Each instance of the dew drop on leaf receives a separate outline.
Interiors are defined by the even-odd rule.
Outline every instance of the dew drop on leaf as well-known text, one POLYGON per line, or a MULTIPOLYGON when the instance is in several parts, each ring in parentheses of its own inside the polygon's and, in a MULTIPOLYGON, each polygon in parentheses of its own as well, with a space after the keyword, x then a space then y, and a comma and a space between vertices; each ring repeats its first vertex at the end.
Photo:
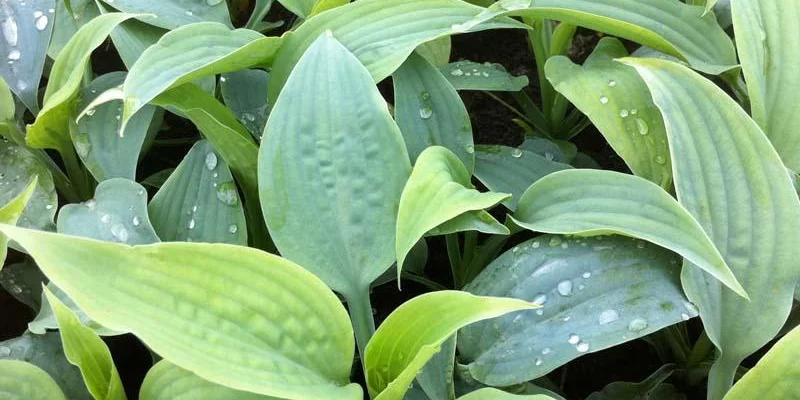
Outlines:
POLYGON ((632 332, 638 332, 643 330, 647 328, 648 324, 646 320, 642 318, 638 318, 631 320, 629 324, 628 325, 628 330, 632 332))
POLYGON ((35 27, 38 31, 43 31, 47 26, 49 22, 48 16, 44 15, 40 15, 40 16, 36 18, 34 23, 35 27))
POLYGON ((426 120, 430 118, 433 114, 433 110, 430 106, 426 104, 427 105, 422 105, 419 110, 419 114, 421 118, 426 120))
POLYGON ((218 199, 225 204, 231 206, 235 206, 238 202, 238 195, 236 186, 234 182, 229 181, 221 184, 217 187, 216 195, 218 199))
POLYGON ((214 152, 210 152, 206 154, 205 160, 205 164, 208 170, 214 170, 218 164, 218 160, 216 155, 214 152))
POLYGON ((542 355, 546 355, 552 352, 552 349, 549 347, 545 347, 541 352, 542 355))
POLYGON ((608 104, 609 100, 608 97, 604 96, 601 96, 599 100, 601 104, 608 104))
POLYGON ((512 157, 516 158, 520 158, 523 154, 523 152, 522 150, 518 148, 514 148, 511 152, 512 157))
POLYGON ((101 214, 100 221, 103 223, 109 223, 111 219, 111 216, 108 214, 103 214, 102 216, 101 214))
POLYGON ((460 76, 464 75, 464 73, 461 69, 457 68, 453 70, 449 73, 453 76, 460 76))
POLYGON ((568 343, 574 345, 578 344, 580 340, 580 337, 576 334, 572 333, 574 334, 570 334, 568 338, 568 343))
POLYGON ((135 226, 139 226, 141 222, 138 216, 134 216, 132 220, 132 224, 135 226))
POLYGON ((617 321, 619 318, 619 314, 616 310, 608 309, 601 312, 598 318, 598 323, 601 325, 605 325, 617 321))
POLYGON ((15 61, 20 59, 21 57, 21 52, 17 49, 12 49, 8 54, 7 58, 12 61, 15 61))
POLYGON ((572 294, 573 284, 571 280, 565 280, 558 283, 557 288, 558 293, 563 296, 569 296, 572 294))
POLYGON ((610 87, 614 87, 617 86, 617 82, 615 80, 611 80, 608 82, 608 86, 610 87))
POLYGON ((643 136, 648 134, 649 132, 649 126, 646 121, 640 118, 636 118, 636 122, 638 133, 643 136))
POLYGON ((228 231, 229 233, 234 234, 238 231, 238 226, 235 224, 231 224, 230 226, 229 224, 228 231))
POLYGON ((666 159, 662 156, 661 155, 657 155, 654 159, 655 162, 660 165, 664 165, 666 163, 666 159))
POLYGON ((127 241, 129 236, 127 230, 123 225, 119 224, 116 224, 111 227, 111 233, 114 238, 121 242, 125 242, 127 241))
POLYGON ((18 43, 18 26, 17 22, 13 16, 9 16, 0 23, 0 31, 1 29, 5 40, 10 46, 16 46, 18 43))
POLYGON ((620 117, 625 118, 629 116, 629 110, 625 109, 621 109, 619 113, 620 117))
POLYGON ((583 273, 582 276, 585 279, 589 279, 591 276, 591 272, 587 271, 583 273))
POLYGON ((577 351, 581 352, 581 353, 585 352, 589 350, 589 343, 584 341, 580 341, 576 346, 577 351))
POLYGON ((544 305, 546 303, 547 299, 547 295, 543 293, 538 293, 533 300, 533 303, 540 305, 544 305))

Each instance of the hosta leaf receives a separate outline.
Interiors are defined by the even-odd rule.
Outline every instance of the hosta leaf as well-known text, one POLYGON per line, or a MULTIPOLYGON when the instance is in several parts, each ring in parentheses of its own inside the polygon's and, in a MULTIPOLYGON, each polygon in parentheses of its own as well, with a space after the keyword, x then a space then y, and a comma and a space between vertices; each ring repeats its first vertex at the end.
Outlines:
POLYGON ((256 139, 260 140, 266 125, 268 114, 267 92, 269 80, 269 73, 262 70, 250 69, 224 74, 220 79, 220 91, 225 104, 236 115, 239 120, 256 139))
POLYGON ((552 400, 552 397, 545 395, 519 395, 506 392, 493 388, 483 388, 460 397, 458 400, 552 400))
POLYGON ((41 305, 42 284, 46 280, 44 276, 35 264, 30 259, 26 259, 22 262, 16 263, 5 266, 0 273, 0 285, 17 300, 26 305, 35 311, 39 310, 41 305))
POLYGON ((519 207, 512 218, 521 227, 539 232, 587 235, 609 233, 616 233, 643 239, 674 251, 678 253, 743 297, 748 295, 737 280, 713 242, 693 216, 665 191, 651 182, 631 175, 608 171, 583 169, 557 172, 547 176, 531 186, 520 199, 519 207))
POLYGON ((322 35, 308 50, 294 70, 270 115, 259 155, 259 180, 262 207, 269 230, 282 255, 300 264, 318 276, 333 289, 348 297, 359 295, 374 280, 390 267, 395 257, 393 248, 397 208, 402 190, 410 171, 409 159, 400 133, 368 72, 350 52, 333 37, 322 35), (310 112, 315 118, 307 118, 310 112))
POLYGON ((416 52, 427 60, 436 67, 442 66, 448 63, 451 55, 452 42, 450 36, 446 36, 421 44, 416 48, 416 52))
MULTIPOLYGON (((92 109, 78 121, 76 128, 69 131, 77 154, 98 182, 113 178, 124 178, 132 180, 136 178, 136 169, 141 149, 144 143, 155 114, 155 107, 151 106, 144 107, 132 117, 127 126, 123 138, 119 134, 121 127, 122 102, 117 100, 101 104, 92 109)), ((83 90, 81 104, 88 105, 107 90, 119 86, 125 79, 125 72, 114 72, 97 78, 83 90)))
POLYGON ((428 147, 420 156, 402 193, 397 219, 396 238, 396 250, 398 270, 399 274, 406 256, 414 244, 428 232, 440 225, 470 211, 476 211, 490 208, 507 199, 509 195, 502 193, 481 193, 474 189, 470 181, 471 175, 457 157, 448 149, 438 146, 428 147))
POLYGON ((462 329, 458 337, 458 346, 462 359, 469 361, 469 372, 478 381, 495 386, 509 386, 539 377, 584 354, 604 349, 638 338, 697 315, 682 294, 679 279, 679 259, 675 254, 640 241, 619 236, 600 236, 592 238, 570 238, 554 235, 544 235, 521 244, 502 254, 464 289, 477 295, 514 297, 543 305, 539 310, 521 312, 489 322, 484 322, 462 329))
POLYGON ((503 204, 512 211, 516 210, 519 199, 528 187, 535 182, 548 174, 565 169, 572 169, 570 165, 550 160, 526 149, 495 145, 478 145, 475 152, 476 161, 474 175, 490 190, 497 192, 510 193, 511 197, 505 200, 503 204))
POLYGON ((800 170, 800 135, 795 131, 800 121, 800 114, 798 108, 800 85, 800 77, 791 66, 800 63, 800 54, 795 50, 800 40, 800 26, 796 22, 800 15, 800 4, 796 1, 788 1, 780 3, 764 0, 732 0, 731 4, 737 47, 748 90, 753 118, 764 131, 787 166, 795 170, 800 170))
POLYGON ((44 97, 44 106, 34 123, 28 127, 26 140, 32 148, 53 148, 62 153, 70 151, 71 143, 68 132, 69 119, 71 114, 71 102, 77 94, 92 52, 103 43, 112 30, 120 23, 136 16, 133 14, 111 13, 96 17, 81 27, 65 46, 56 59, 50 73, 47 87, 44 97))
MULTIPOLYGON (((99 335, 104 336, 117 336, 128 332, 117 331, 106 328, 90 318, 86 314, 80 307, 59 288, 51 282, 46 285, 49 292, 61 302, 65 306, 75 314, 81 323, 99 335)), ((59 329, 59 325, 55 314, 46 296, 41 293, 41 303, 42 305, 33 321, 28 324, 28 330, 39 335, 45 334, 48 329, 53 330, 59 329)), ((39 284, 41 292, 41 281, 39 284)))
MULTIPOLYGON (((16 224, 20 218, 33 195, 36 188, 38 179, 35 176, 26 189, 13 198, 3 204, 0 208, 0 223, 12 224, 16 224)), ((0 232, 0 270, 2 270, 7 254, 8 238, 0 232)))
POLYGON ((19 337, 0 342, 0 363, 9 360, 16 360, 32 364, 44 370, 54 380, 70 400, 87 400, 91 398, 82 379, 80 370, 69 362, 65 357, 59 333, 51 332, 35 335, 27 332, 19 337))
POLYGON ((442 235, 473 230, 489 234, 506 235, 510 233, 509 229, 504 225, 498 221, 487 212, 482 209, 477 211, 469 211, 462 214, 441 224, 427 232, 425 236, 433 236, 442 235))
POLYGON ((750 297, 750 302, 726 290, 715 280, 691 267, 682 269, 682 282, 689 299, 698 305, 708 336, 720 348, 722 355, 711 372, 710 398, 720 398, 729 385, 737 366, 741 360, 771 340, 781 327, 789 314, 794 287, 800 274, 796 260, 796 249, 800 248, 800 202, 782 162, 762 131, 735 102, 713 83, 677 64, 662 60, 626 59, 626 63, 634 66, 649 86, 654 101, 664 116, 673 159, 680 158, 681 162, 672 166, 678 200, 705 229, 750 297))
POLYGON ((416 376, 416 380, 424 392, 430 399, 439 400, 455 400, 454 381, 453 374, 454 370, 456 346, 456 340, 454 335, 442 343, 440 351, 431 357, 416 376))
POLYGON ((518 300, 475 296, 461 291, 439 291, 422 295, 404 303, 394 311, 380 326, 366 348, 365 360, 367 383, 370 395, 377 400, 398 400, 402 398, 418 372, 432 356, 440 351, 440 346, 460 328, 475 322, 496 317, 513 311, 535 308, 532 304, 518 300))
POLYGON ((278 0, 283 7, 300 17, 306 19, 312 11, 317 0, 278 0))
POLYGON ((125 392, 121 381, 108 348, 99 336, 90 329, 82 325, 74 313, 59 301, 57 297, 45 289, 44 292, 55 313, 57 319, 65 354, 69 361, 80 368, 82 374, 87 387, 95 399, 126 399, 125 392))
POLYGON ((433 65, 420 55, 413 52, 394 74, 393 79, 395 99, 395 118, 400 129, 403 134, 412 164, 416 162, 417 158, 424 149, 433 145, 442 146, 451 150, 471 172, 474 164, 474 149, 472 131, 469 115, 460 97, 456 91, 433 65))
POLYGON ((38 98, 38 89, 45 61, 48 46, 53 28, 55 0, 30 0, 26 1, 3 2, 0 6, 0 19, 2 19, 2 40, 0 40, 0 54, 6 55, 7 63, 0 63, 0 75, 9 84, 11 89, 34 115, 39 111, 38 98))
POLYGON ((214 242, 247 245, 247 232, 245 218, 239 195, 228 167, 207 141, 203 140, 196 143, 177 168, 153 198, 148 207, 153 225, 160 238, 165 241, 214 242))
POLYGON ((201 378, 196 375, 165 360, 161 360, 148 371, 140 390, 140 400, 194 400, 200 398, 204 400, 227 400, 231 399, 242 400, 277 400, 277 398, 241 391, 215 384, 201 378))
POLYGON ((100 14, 97 4, 94 0, 70 0, 71 5, 73 12, 69 11, 66 6, 67 1, 55 1, 55 15, 50 17, 54 19, 53 23, 54 25, 50 43, 46 54, 55 60, 68 42, 82 26, 100 14))
POLYGON ((611 400, 626 399, 649 400, 685 400, 686 396, 677 392, 674 386, 663 383, 676 369, 674 364, 666 364, 643 381, 638 383, 624 382, 614 382, 604 387, 602 391, 596 392, 590 395, 586 400, 611 400))
POLYGON ((527 136, 519 147, 520 148, 534 153, 546 158, 546 159, 557 162, 566 164, 571 162, 572 158, 567 156, 564 149, 554 142, 544 138, 527 136))
POLYGON ((439 67, 440 70, 454 88, 458 90, 477 90, 500 91, 518 91, 527 86, 529 82, 527 76, 515 76, 508 73, 502 65, 491 63, 480 63, 469 61, 459 61, 439 67))
POLYGON ((226 0, 209 0, 205 1, 191 0, 102 0, 109 5, 120 11, 131 13, 143 13, 152 14, 157 17, 141 19, 146 23, 166 29, 174 29, 185 25, 202 22, 214 22, 223 24, 230 27, 231 23, 226 0))
POLYGON ((704 7, 692 6, 676 1, 648 0, 606 0, 599 4, 596 0, 534 0, 528 8, 510 11, 509 15, 522 15, 529 17, 557 20, 631 40, 685 60, 694 68, 710 74, 719 74, 735 67, 737 63, 735 49, 731 40, 725 32, 717 23, 715 17, 711 14, 704 15, 704 7))
POLYGON ((168 32, 154 45, 146 49, 130 70, 123 88, 125 100, 123 123, 127 121, 133 114, 160 94, 169 89, 205 76, 234 71, 268 63, 279 47, 282 39, 277 37, 265 37, 259 33, 248 29, 233 30, 221 24, 208 22, 189 25, 168 32))
POLYGON ((17 223, 19 226, 45 230, 54 230, 53 221, 56 213, 58 198, 53 180, 50 172, 45 165, 26 148, 12 143, 0 140, 0 184, 4 188, 0 192, 0 204, 6 204, 13 198, 24 192, 34 177, 38 177, 38 183, 35 190, 22 215, 17 223))
POLYGON ((575 65, 566 57, 561 56, 550 58, 546 65, 546 75, 554 88, 585 114, 605 137, 614 150, 626 163, 633 173, 651 181, 667 189, 671 188, 672 176, 671 165, 663 120, 660 112, 651 99, 648 88, 633 68, 613 60, 629 55, 623 44, 616 38, 603 38, 583 66, 575 65))
POLYGON ((124 243, 131 245, 155 243, 159 241, 148 217, 147 202, 147 195, 145 189, 137 183, 126 179, 116 178, 101 182, 96 189, 94 198, 80 204, 70 204, 65 206, 60 210, 57 224, 58 232, 64 234, 84 237, 111 242, 124 243))
POLYGON ((167 243, 133 247, 112 243, 0 225, 0 230, 21 244, 32 256, 46 275, 69 295, 91 318, 112 329, 132 332, 161 357, 210 381, 237 389, 290 399, 361 399, 361 388, 348 382, 354 349, 353 332, 346 312, 336 296, 312 274, 285 259, 251 248, 221 244, 167 243))
MULTIPOLYGON (((272 102, 281 90, 293 68, 307 48, 326 30, 331 30, 336 38, 359 59, 369 72, 375 82, 381 81, 397 69, 414 49, 421 44, 441 37, 464 32, 460 30, 454 30, 453 26, 470 20, 482 13, 485 9, 457 0, 360 0, 320 14, 303 23, 292 35, 287 36, 278 53, 271 73, 272 83, 269 89, 269 98, 272 102)), ((468 31, 500 28, 525 28, 526 26, 509 19, 502 18, 497 20, 478 24, 468 31)))
POLYGON ((56 382, 44 371, 40 368, 26 362, 11 360, 0 360, 0 368, 4 372, 0 377, 0 396, 5 399, 12 400, 66 400, 66 398, 56 382))
POLYGON ((166 32, 166 30, 148 24, 138 20, 129 20, 124 22, 112 31, 111 36, 115 47, 126 67, 130 69, 141 56, 147 48, 156 43, 166 32))
POLYGON ((757 365, 746 374, 742 378, 725 397, 725 400, 741 400, 761 398, 768 399, 795 399, 800 397, 800 388, 796 385, 800 377, 800 365, 796 362, 800 356, 800 328, 796 328, 774 345, 766 355, 759 361, 757 365))

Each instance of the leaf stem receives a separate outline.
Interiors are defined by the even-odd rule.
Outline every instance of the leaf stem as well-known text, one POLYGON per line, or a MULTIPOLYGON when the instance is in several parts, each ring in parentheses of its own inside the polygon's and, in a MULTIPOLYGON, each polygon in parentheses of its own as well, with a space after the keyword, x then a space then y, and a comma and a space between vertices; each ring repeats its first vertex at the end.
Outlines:
POLYGON ((370 339, 375 332, 375 326, 369 292, 369 288, 357 291, 356 297, 348 296, 346 298, 355 335, 356 341, 364 372, 366 375, 366 366, 364 362, 365 349, 370 339))
POLYGON ((457 233, 445 235, 447 251, 450 262, 451 270, 453 277, 454 283, 457 288, 461 287, 463 278, 462 263, 460 247, 457 233))
POLYGON ((695 343, 687 359, 686 366, 689 368, 693 367, 697 365, 708 357, 709 352, 713 349, 713 344, 704 330, 698 339, 695 343))
POLYGON ((707 400, 722 400, 732 386, 740 361, 730 357, 726 357, 723 353, 713 364, 709 372, 708 389, 707 400))

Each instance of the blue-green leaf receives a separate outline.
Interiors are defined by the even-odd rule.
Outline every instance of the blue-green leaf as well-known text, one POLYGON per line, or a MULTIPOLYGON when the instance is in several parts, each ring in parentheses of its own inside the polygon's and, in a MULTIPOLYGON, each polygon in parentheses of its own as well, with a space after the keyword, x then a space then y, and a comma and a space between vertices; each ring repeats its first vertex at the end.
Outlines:
POLYGON ((226 0, 208 0, 204 1, 194 0, 102 0, 107 4, 122 12, 134 13, 153 14, 156 18, 143 18, 143 22, 165 29, 175 29, 185 25, 202 22, 216 22, 232 27, 226 0))

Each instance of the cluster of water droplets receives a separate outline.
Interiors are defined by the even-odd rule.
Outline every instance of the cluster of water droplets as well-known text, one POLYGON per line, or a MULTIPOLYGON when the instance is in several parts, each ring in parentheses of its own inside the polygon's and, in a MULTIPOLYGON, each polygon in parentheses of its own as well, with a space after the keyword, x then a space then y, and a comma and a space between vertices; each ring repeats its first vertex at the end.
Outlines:
MULTIPOLYGON (((21 27, 14 10, 5 5, 2 11, 4 15, 0 21, 0 32, 2 32, 3 38, 8 46, 7 61, 12 70, 16 70, 15 63, 23 58, 23 54, 20 41, 21 27)), ((32 13, 33 27, 38 31, 45 31, 51 19, 48 14, 52 14, 56 11, 52 8, 46 11, 37 10, 32 13)), ((29 84, 23 80, 17 80, 16 87, 20 90, 26 90, 29 84)), ((25 6, 24 2, 19 5, 25 6)), ((25 24, 22 24, 24 30, 25 24)))
MULTIPOLYGON (((634 134, 646 139, 652 130, 648 122, 644 119, 638 116, 639 110, 636 108, 621 108, 618 114, 622 119, 634 118, 634 134)), ((667 158, 661 154, 654 156, 653 161, 657 164, 662 165, 666 164, 667 158)), ((599 99, 600 103, 604 105, 608 104, 610 100, 606 95, 602 95, 599 99)), ((608 85, 609 88, 615 88, 619 84, 614 80, 609 80, 608 85)))
MULTIPOLYGON (((204 163, 207 170, 211 172, 213 182, 212 184, 216 189, 216 196, 219 201, 229 206, 233 206, 237 205, 239 200, 236 186, 233 181, 229 181, 218 183, 216 178, 220 176, 216 170, 219 163, 218 157, 215 152, 211 151, 205 155, 204 163)), ((228 225, 227 231, 231 234, 236 234, 240 228, 235 222, 228 225)), ((191 230, 196 226, 196 222, 193 216, 187 226, 191 230)), ((194 205, 191 210, 192 216, 197 210, 198 206, 194 205)))

